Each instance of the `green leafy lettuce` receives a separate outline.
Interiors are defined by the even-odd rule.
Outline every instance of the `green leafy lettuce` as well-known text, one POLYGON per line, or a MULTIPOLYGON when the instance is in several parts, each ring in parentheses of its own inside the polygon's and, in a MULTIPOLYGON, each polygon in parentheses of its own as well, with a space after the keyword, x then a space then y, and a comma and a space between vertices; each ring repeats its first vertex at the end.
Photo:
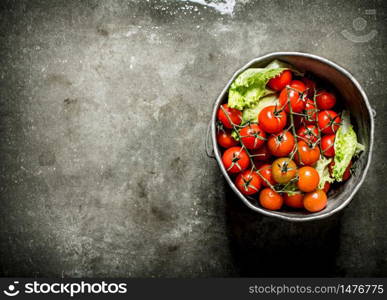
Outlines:
POLYGON ((234 81, 231 85, 229 89, 228 106, 240 110, 254 106, 259 102, 259 99, 274 92, 266 87, 267 82, 278 75, 286 69, 290 69, 299 74, 299 72, 289 65, 277 60, 273 60, 266 68, 250 68, 241 73, 234 81))
POLYGON ((268 106, 275 105, 279 104, 278 98, 274 95, 269 95, 262 98, 255 104, 251 107, 243 110, 242 118, 242 122, 243 124, 249 121, 256 122, 258 121, 258 116, 262 109, 268 106))
POLYGON ((342 119, 342 124, 338 130, 336 134, 334 145, 335 152, 333 172, 331 173, 336 181, 342 181, 343 175, 353 156, 358 155, 362 151, 364 151, 364 146, 358 143, 356 134, 350 122, 349 112, 343 110, 342 119))
POLYGON ((326 182, 332 183, 336 180, 330 176, 330 174, 328 166, 331 163, 332 159, 330 158, 326 158, 322 156, 321 156, 319 160, 317 162, 315 168, 319 175, 320 179, 318 186, 318 189, 323 189, 324 186, 326 182))

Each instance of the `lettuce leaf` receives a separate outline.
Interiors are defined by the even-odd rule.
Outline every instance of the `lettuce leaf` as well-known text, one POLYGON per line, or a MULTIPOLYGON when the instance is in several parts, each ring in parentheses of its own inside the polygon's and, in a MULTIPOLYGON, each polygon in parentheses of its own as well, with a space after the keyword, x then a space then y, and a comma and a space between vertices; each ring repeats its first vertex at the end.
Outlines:
POLYGON ((333 172, 333 176, 336 181, 342 181, 343 175, 352 158, 357 155, 362 151, 364 151, 364 146, 358 143, 356 134, 350 122, 350 116, 348 111, 343 111, 342 118, 342 124, 338 130, 336 134, 334 145, 335 152, 333 172))
POLYGON ((331 163, 332 159, 330 158, 326 158, 322 156, 321 156, 319 160, 317 162, 315 168, 319 175, 320 179, 318 186, 318 189, 323 189, 326 182, 332 183, 336 180, 330 176, 330 174, 328 166, 331 163))
POLYGON ((274 77, 280 74, 284 69, 280 68, 274 69, 250 68, 245 71, 239 75, 236 79, 231 85, 229 90, 228 105, 230 107, 242 110, 245 108, 249 108, 258 102, 260 98, 271 93, 270 89, 266 89, 266 85, 269 80, 274 77))
POLYGON ((258 116, 262 109, 268 106, 275 105, 279 103, 278 98, 274 95, 269 95, 262 98, 255 104, 251 107, 243 110, 242 119, 242 124, 243 124, 249 121, 256 122, 258 121, 258 116))
POLYGON ((298 74, 301 73, 289 65, 277 60, 275 60, 266 67, 264 68, 250 68, 241 73, 234 81, 229 88, 228 103, 229 107, 235 108, 239 110, 252 107, 258 103, 259 99, 275 92, 265 87, 267 83, 271 78, 275 77, 285 70, 290 69, 298 74))

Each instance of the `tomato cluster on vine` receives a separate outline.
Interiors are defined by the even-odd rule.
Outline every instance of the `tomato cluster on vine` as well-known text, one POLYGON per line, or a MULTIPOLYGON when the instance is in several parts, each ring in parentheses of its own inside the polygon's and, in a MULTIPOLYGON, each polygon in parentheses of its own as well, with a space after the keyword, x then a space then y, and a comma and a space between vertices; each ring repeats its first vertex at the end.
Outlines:
MULTIPOLYGON (((235 184, 242 194, 258 201, 261 206, 270 210, 278 210, 285 206, 297 209, 305 209, 310 212, 316 212, 325 208, 327 204, 327 193, 330 188, 330 184, 326 183, 323 188, 318 188, 320 181, 320 176, 315 167, 317 161, 323 156, 331 158, 335 155, 334 147, 335 135, 341 124, 340 114, 334 110, 337 102, 335 94, 325 90, 318 90, 314 81, 305 77, 294 79, 291 71, 287 70, 268 81, 267 87, 276 92, 278 96, 277 104, 264 107, 257 116, 256 121, 249 121, 242 124, 242 112, 225 104, 221 105, 217 113, 218 124, 217 135, 217 142, 224 150, 222 154, 222 162, 228 173, 234 178, 235 184)), ((348 179, 350 165, 343 179, 348 179)))

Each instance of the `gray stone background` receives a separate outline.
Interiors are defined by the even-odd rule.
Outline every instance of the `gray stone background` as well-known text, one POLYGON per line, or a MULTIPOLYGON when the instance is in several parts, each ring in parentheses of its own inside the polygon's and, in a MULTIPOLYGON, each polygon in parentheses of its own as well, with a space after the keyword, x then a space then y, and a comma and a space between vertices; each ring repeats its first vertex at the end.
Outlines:
POLYGON ((387 276, 387 196, 386 173, 387 122, 385 117, 387 92, 385 74, 387 68, 386 29, 386 1, 376 1, 227 1, 226 6, 212 1, 0 1, 0 28, 0 272, 2 276, 31 276, 190 277, 265 276, 387 276), (374 158, 367 180, 345 212, 322 221, 294 225, 248 211, 227 187, 215 162, 205 156, 203 141, 214 100, 234 71, 251 59, 269 51, 307 51, 329 58, 351 71, 364 87, 377 113, 374 158), (367 41, 359 42, 345 36, 344 30, 367 41))

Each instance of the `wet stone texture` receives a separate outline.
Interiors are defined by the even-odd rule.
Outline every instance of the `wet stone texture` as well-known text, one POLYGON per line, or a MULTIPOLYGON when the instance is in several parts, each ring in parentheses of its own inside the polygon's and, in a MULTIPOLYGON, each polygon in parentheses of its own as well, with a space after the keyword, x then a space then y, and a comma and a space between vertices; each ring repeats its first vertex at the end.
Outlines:
POLYGON ((223 1, 139 1, 2 1, 0 15, 0 272, 2 276, 218 277, 241 276, 387 276, 387 198, 386 173, 387 123, 385 116, 387 92, 385 74, 387 58, 385 33, 386 1, 223 1), (372 165, 364 185, 344 212, 323 221, 295 224, 264 217, 248 210, 227 187, 215 161, 205 157, 204 138, 213 102, 235 70, 251 59, 270 51, 307 51, 329 58, 351 71, 365 89, 376 112, 376 141, 372 165))

